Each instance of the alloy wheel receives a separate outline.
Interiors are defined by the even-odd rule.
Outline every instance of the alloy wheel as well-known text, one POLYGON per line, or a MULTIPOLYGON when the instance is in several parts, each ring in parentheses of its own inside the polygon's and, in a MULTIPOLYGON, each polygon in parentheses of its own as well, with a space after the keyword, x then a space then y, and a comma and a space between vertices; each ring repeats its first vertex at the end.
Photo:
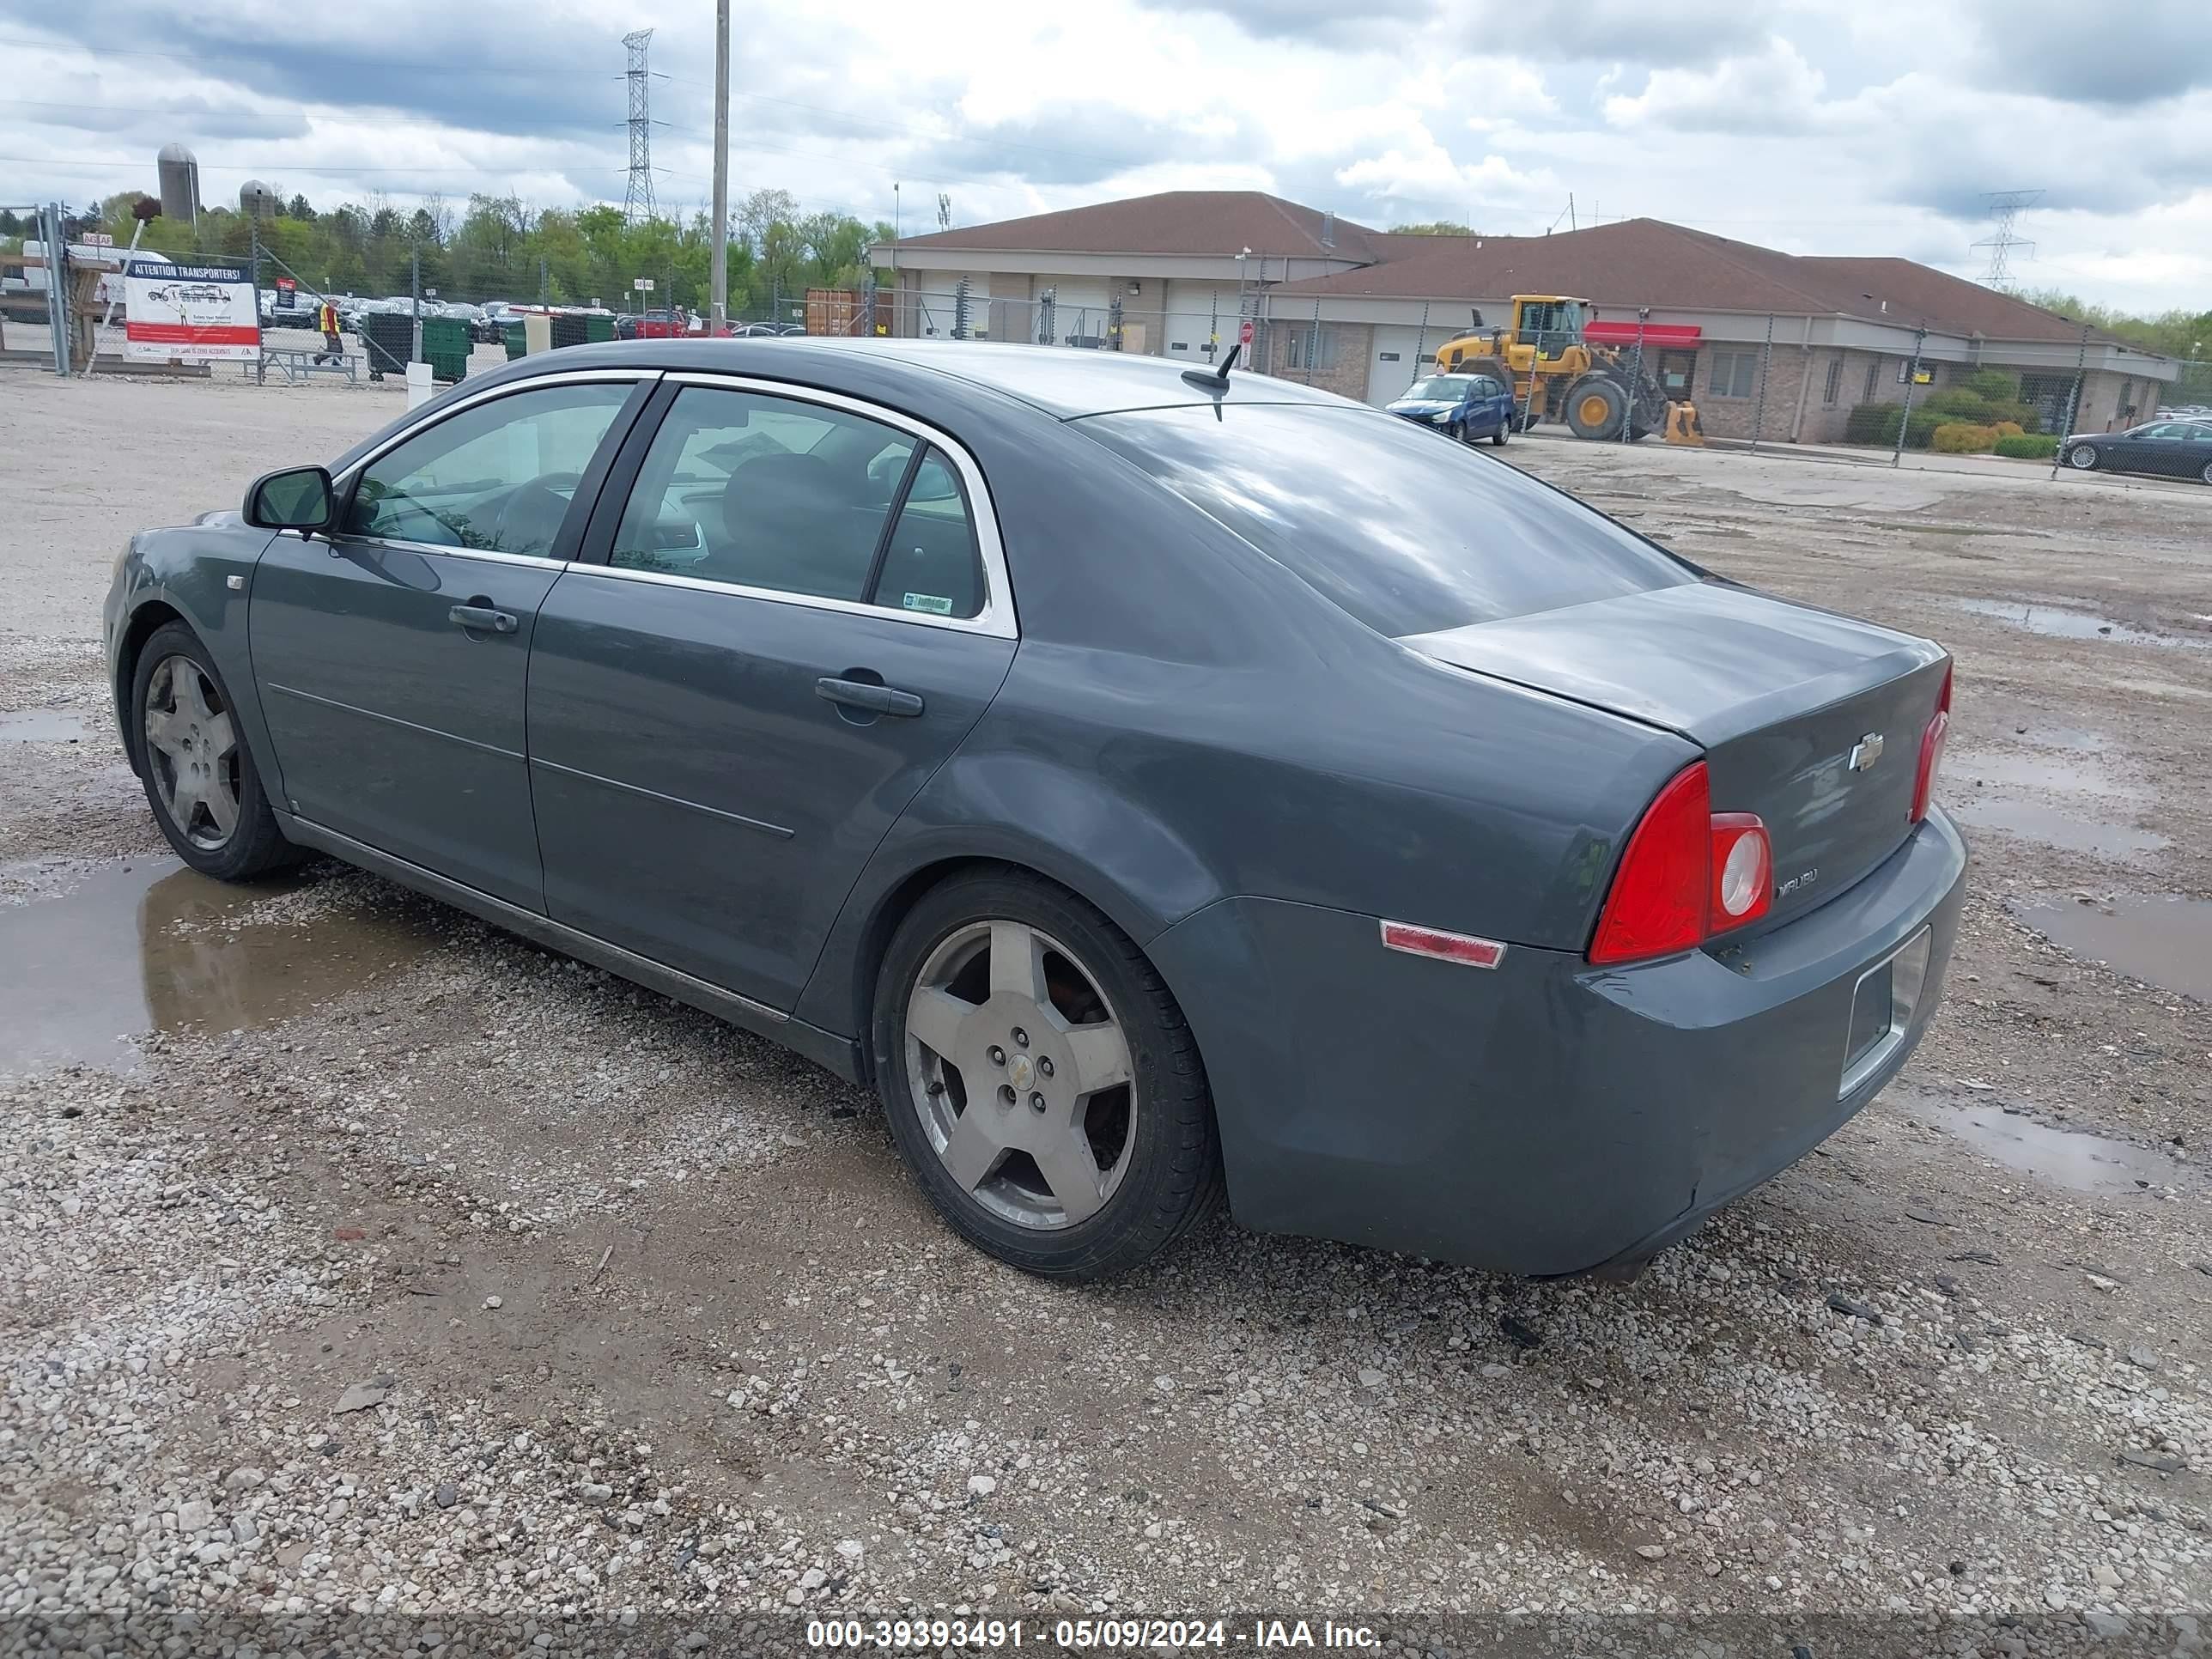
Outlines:
POLYGON ((210 675, 198 662, 179 653, 157 663, 147 684, 144 724, 147 764, 161 807, 179 832, 195 847, 212 853, 226 846, 239 824, 240 802, 240 751, 234 723, 210 675))
POLYGON ((1095 1214, 1113 1197, 1131 1165, 1136 1121, 1133 1066, 1126 1033, 1095 976, 1064 944, 1027 923, 1001 919, 969 923, 945 938, 924 961, 908 1000, 905 1036, 911 1103, 931 1146, 963 1192, 991 1213, 1022 1227, 1048 1231, 1078 1225, 1095 1214))
POLYGON ((2096 466, 2098 458, 2096 449, 2091 445, 2080 445, 2070 451, 2067 458, 2070 465, 2079 470, 2092 470, 2096 466))

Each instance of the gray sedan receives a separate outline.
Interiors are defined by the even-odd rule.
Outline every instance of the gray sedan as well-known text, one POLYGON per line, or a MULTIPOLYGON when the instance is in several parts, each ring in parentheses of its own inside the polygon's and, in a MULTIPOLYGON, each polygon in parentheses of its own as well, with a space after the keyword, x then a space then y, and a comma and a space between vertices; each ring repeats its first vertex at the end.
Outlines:
POLYGON ((1930 795, 1949 720, 1950 659, 1933 643, 1722 581, 1510 465, 1294 383, 1128 356, 1004 345, 808 339, 658 341, 567 349, 471 379, 331 462, 269 474, 236 511, 135 536, 117 566, 105 637, 125 739, 164 834, 195 869, 244 880, 310 851, 343 858, 781 1042, 879 1095, 896 1146, 952 1226, 1001 1260, 1042 1273, 1098 1277, 1146 1260, 1226 1199, 1239 1221, 1533 1274, 1628 1271, 1837 1129, 1897 1071, 1930 1020, 1958 921, 1966 849, 1930 795))

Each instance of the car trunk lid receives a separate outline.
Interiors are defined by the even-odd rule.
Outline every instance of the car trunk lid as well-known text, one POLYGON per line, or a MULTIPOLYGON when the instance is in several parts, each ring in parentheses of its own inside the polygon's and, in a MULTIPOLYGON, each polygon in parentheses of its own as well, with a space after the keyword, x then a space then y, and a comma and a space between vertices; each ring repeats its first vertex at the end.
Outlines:
POLYGON ((1567 607, 1413 636, 1402 642, 1454 666, 1588 704, 1679 733, 1705 749, 1714 811, 1754 811, 1765 821, 1773 847, 1776 889, 1771 917, 1796 915, 1844 890, 1886 859, 1909 835, 1920 740, 1940 693, 1946 654, 1931 641, 1719 581, 1650 589, 1567 607))

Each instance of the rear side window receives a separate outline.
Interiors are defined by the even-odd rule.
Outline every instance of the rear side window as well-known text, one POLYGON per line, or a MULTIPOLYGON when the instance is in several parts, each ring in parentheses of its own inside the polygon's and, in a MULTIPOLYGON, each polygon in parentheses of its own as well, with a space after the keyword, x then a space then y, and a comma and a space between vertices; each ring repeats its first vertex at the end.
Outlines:
POLYGON ((980 559, 966 497, 951 464, 921 439, 889 425, 836 408, 747 391, 690 386, 680 392, 652 441, 616 536, 610 562, 617 567, 681 574, 738 587, 875 605, 927 616, 972 618, 983 606, 980 559))
POLYGON ((1696 580, 1692 570, 1587 507, 1503 465, 1381 412, 1306 406, 1228 404, 1097 416, 1073 422, 1242 537, 1370 628, 1397 639, 1696 580))

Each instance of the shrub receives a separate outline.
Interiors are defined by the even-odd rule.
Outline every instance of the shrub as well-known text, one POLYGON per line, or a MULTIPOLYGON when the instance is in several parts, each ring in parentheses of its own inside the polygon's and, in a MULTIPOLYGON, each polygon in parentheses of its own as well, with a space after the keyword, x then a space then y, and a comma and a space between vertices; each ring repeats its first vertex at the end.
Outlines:
POLYGON ((2058 440, 2049 434, 2031 434, 1999 436, 1994 446, 1995 453, 2001 457, 2033 459, 2049 459, 2056 452, 2058 440))
POLYGON ((2023 435, 2027 428, 2020 422, 2011 420, 2001 420, 1993 423, 1993 430, 1998 438, 2023 435))
POLYGON ((1987 418, 1990 400, 1978 392, 1962 387, 1942 390, 1925 398, 1918 406, 1949 416, 1954 420, 1980 421, 1987 418))
POLYGON ((1965 422, 1948 422, 1936 428, 1932 435, 1932 448, 1936 452, 1948 453, 1966 453, 1987 452, 1992 448, 1997 436, 1993 427, 1965 422))
MULTIPOLYGON (((1855 406, 1847 417, 1844 441, 1849 443, 1894 446, 1904 412, 1901 404, 1869 404, 1855 406)), ((1942 425, 1954 423, 1957 417, 1917 405, 1911 411, 1905 440, 1905 447, 1923 450, 1929 447, 1935 432, 1942 425)))

